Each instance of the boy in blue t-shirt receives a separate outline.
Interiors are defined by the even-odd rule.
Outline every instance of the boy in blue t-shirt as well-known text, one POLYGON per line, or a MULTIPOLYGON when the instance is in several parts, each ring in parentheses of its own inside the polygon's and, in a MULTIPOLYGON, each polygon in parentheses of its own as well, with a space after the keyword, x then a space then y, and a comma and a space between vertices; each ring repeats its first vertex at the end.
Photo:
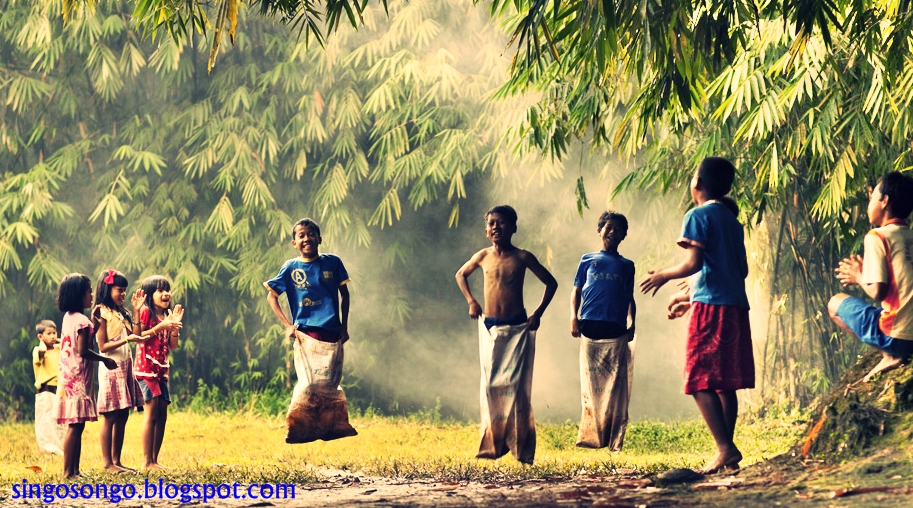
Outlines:
POLYGON ((598 220, 597 231, 602 243, 602 250, 583 255, 576 273, 571 300, 571 334, 575 337, 585 336, 580 340, 581 416, 576 446, 587 448, 608 448, 612 451, 622 450, 627 423, 633 373, 633 344, 629 344, 633 339, 636 308, 633 297, 635 264, 618 253, 618 246, 627 235, 628 223, 624 215, 614 212, 603 212, 598 220), (630 328, 626 325, 630 317, 630 328))
POLYGON ((744 283, 748 270, 742 225, 721 200, 731 189, 735 173, 733 164, 725 158, 708 157, 701 162, 691 180, 690 191, 695 207, 685 214, 682 237, 676 242, 687 251, 685 259, 677 265, 660 270, 648 272, 649 276, 640 284, 642 292, 653 294, 668 281, 696 275, 690 279, 691 318, 689 324, 684 377, 685 393, 693 396, 717 446, 717 456, 700 471, 706 474, 737 467, 743 456, 732 441, 739 407, 736 390, 754 387, 754 362, 748 315, 749 307, 744 283))
POLYGON ((614 212, 603 212, 598 221, 598 232, 603 244, 603 250, 583 255, 579 263, 574 282, 571 301, 571 335, 577 337, 584 336, 593 340, 620 337, 627 334, 633 334, 636 308, 633 298, 635 266, 633 262, 621 256, 618 252, 618 246, 626 236, 628 223, 624 215, 614 212), (632 324, 629 330, 626 323, 629 316, 632 324))
POLYGON ((294 339, 295 369, 298 377, 287 416, 287 443, 307 443, 318 439, 329 440, 358 435, 348 422, 347 400, 340 386, 344 359, 343 344, 349 339, 348 326, 350 298, 347 284, 350 280, 342 261, 333 254, 319 254, 319 246, 322 242, 319 225, 311 219, 305 218, 296 222, 292 229, 292 244, 302 255, 285 262, 275 277, 263 284, 269 290, 268 303, 285 327, 287 336, 294 339), (286 292, 291 316, 291 320, 281 311, 278 296, 286 292))
POLYGON ((350 280, 341 259, 333 254, 319 255, 319 246, 322 242, 319 225, 311 219, 305 217, 294 224, 292 232, 292 245, 301 253, 300 257, 287 260, 274 278, 263 284, 269 290, 268 303, 285 326, 287 337, 296 337, 296 330, 323 342, 347 341, 349 337, 347 328, 350 300, 347 284, 350 280), (292 320, 288 319, 279 305, 278 295, 287 293, 292 320))

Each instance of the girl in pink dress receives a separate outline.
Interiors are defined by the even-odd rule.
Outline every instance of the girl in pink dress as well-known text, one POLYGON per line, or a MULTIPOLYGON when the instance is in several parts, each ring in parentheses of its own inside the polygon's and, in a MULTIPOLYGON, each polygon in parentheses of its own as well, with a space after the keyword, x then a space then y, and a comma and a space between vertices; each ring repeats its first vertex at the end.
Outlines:
POLYGON ((65 276, 59 286, 57 298, 58 309, 65 313, 60 332, 61 339, 58 384, 59 401, 57 411, 57 423, 68 425, 63 447, 64 455, 64 478, 74 478, 79 476, 79 468, 81 449, 81 438, 86 421, 97 421, 96 407, 92 382, 93 369, 90 362, 101 362, 109 369, 116 369, 116 362, 95 352, 89 347, 93 328, 91 322, 83 312, 92 305, 92 291, 90 278, 82 274, 74 273, 65 276))
MULTIPOLYGON (((93 323, 99 351, 118 362, 115 370, 99 370, 98 377, 99 383, 97 410, 104 417, 100 434, 102 454, 106 471, 114 473, 133 470, 121 464, 121 455, 124 439, 125 427, 132 408, 144 408, 143 396, 133 372, 133 356, 129 342, 142 342, 143 338, 132 333, 132 318, 124 307, 128 282, 124 274, 115 270, 105 270, 99 277, 96 287, 95 307, 92 313, 93 323)), ((142 300, 138 290, 131 300, 142 300)))

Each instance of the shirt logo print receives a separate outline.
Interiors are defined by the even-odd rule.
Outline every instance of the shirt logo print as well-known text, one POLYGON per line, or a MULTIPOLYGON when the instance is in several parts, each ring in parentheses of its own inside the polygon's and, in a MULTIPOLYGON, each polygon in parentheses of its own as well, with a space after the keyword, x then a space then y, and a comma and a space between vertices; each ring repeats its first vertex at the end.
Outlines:
POLYGON ((305 271, 300 268, 296 268, 289 274, 296 288, 303 289, 310 287, 310 285, 307 281, 307 276, 305 271))

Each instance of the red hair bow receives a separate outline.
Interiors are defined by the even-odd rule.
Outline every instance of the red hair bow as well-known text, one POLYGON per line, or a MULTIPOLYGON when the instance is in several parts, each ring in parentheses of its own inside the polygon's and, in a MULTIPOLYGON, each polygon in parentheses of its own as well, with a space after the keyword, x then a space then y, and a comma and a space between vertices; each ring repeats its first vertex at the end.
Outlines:
POLYGON ((116 270, 110 269, 109 269, 105 278, 104 281, 105 284, 112 285, 115 283, 115 276, 117 272, 116 270))

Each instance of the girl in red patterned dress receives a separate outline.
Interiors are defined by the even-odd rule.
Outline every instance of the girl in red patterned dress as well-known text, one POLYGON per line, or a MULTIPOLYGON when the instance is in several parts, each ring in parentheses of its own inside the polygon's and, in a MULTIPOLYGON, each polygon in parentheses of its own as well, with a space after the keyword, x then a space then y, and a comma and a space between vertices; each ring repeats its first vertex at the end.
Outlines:
POLYGON ((133 297, 134 313, 139 318, 133 324, 133 332, 147 340, 138 343, 134 365, 136 377, 143 393, 145 417, 142 433, 145 463, 143 469, 164 469, 158 462, 158 457, 165 431, 167 416, 167 408, 171 401, 168 379, 169 367, 168 359, 170 351, 177 348, 179 343, 179 332, 182 325, 183 309, 179 304, 172 309, 170 283, 164 276, 151 276, 142 281, 140 290, 133 297))
POLYGON ((80 477, 79 468, 81 449, 81 439, 86 421, 97 421, 96 405, 92 385, 92 368, 89 362, 102 362, 108 370, 117 368, 116 362, 95 352, 89 347, 93 328, 91 322, 83 312, 92 305, 92 291, 90 278, 82 274, 72 273, 64 277, 58 289, 57 301, 58 309, 65 314, 60 331, 61 338, 58 383, 58 391, 57 424, 68 424, 63 446, 64 456, 64 475, 66 479, 80 477))
MULTIPOLYGON (((118 362, 115 370, 99 371, 99 387, 97 403, 97 411, 103 415, 103 423, 100 434, 101 446, 105 470, 114 473, 133 470, 121 464, 121 454, 124 438, 125 428, 131 408, 142 408, 144 403, 142 393, 134 376, 132 352, 128 342, 140 342, 145 339, 129 332, 132 328, 132 318, 123 306, 127 292, 128 280, 122 273, 115 270, 104 270, 98 279, 96 289, 95 307, 92 314, 99 351, 118 362)), ((132 297, 142 304, 138 292, 132 297)))

